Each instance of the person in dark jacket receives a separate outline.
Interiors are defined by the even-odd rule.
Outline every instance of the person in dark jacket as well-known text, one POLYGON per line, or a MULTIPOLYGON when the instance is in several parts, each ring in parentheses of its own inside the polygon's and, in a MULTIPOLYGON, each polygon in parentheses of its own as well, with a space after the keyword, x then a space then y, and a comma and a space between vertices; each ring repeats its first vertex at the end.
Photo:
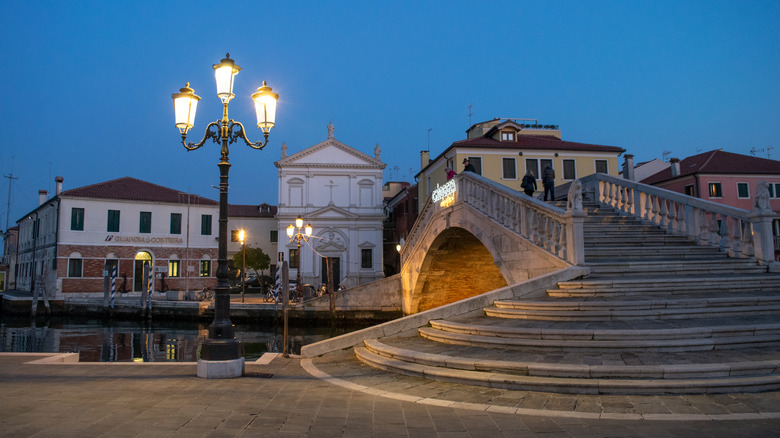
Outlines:
POLYGON ((475 167, 471 164, 470 163, 468 158, 465 158, 463 161, 464 166, 465 166, 463 171, 465 172, 468 171, 472 172, 476 172, 475 167))
POLYGON ((536 179, 531 170, 528 170, 526 174, 522 179, 521 183, 521 187, 524 190, 525 194, 532 197, 534 193, 537 189, 536 179))
POLYGON ((550 196, 550 200, 554 202, 554 187, 555 173, 550 164, 545 166, 545 167, 542 173, 542 181, 544 189, 544 201, 547 201, 549 192, 550 196))

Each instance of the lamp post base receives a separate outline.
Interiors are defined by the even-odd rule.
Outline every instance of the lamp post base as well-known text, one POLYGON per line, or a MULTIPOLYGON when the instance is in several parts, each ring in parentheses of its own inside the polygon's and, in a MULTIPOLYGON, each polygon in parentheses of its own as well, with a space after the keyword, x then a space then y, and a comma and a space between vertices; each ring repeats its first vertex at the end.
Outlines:
POLYGON ((215 379, 234 378, 243 376, 244 372, 245 359, 242 357, 238 359, 219 361, 199 360, 197 364, 197 378, 215 379))

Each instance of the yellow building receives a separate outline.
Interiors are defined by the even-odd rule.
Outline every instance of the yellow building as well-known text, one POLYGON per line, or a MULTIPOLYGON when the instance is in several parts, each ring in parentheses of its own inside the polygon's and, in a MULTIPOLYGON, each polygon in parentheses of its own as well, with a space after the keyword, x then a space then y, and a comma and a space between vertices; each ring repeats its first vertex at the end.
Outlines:
MULTIPOLYGON (((561 185, 597 172, 618 176, 619 170, 618 157, 626 150, 619 147, 579 143, 562 140, 558 126, 527 123, 532 120, 497 118, 489 121, 475 124, 467 130, 467 139, 455 142, 431 161, 428 150, 421 153, 421 170, 416 176, 419 186, 419 205, 421 210, 436 185, 443 185, 447 180, 445 168, 449 167, 458 173, 463 172, 463 158, 468 158, 478 174, 518 191, 522 191, 520 186, 523 176, 529 170, 538 178, 545 166, 550 164, 556 173, 555 186, 561 185)), ((540 179, 537 183, 539 191, 543 190, 540 179)))

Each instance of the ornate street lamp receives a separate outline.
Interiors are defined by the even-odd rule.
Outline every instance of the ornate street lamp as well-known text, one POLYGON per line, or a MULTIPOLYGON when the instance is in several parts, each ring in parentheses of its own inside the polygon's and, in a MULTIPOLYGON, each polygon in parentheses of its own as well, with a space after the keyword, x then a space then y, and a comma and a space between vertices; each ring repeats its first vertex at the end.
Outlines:
POLYGON ((301 240, 307 242, 313 231, 311 224, 306 225, 305 230, 303 227, 303 218, 299 215, 296 220, 295 227, 291 224, 287 227, 287 234, 290 240, 290 242, 297 241, 298 255, 298 260, 296 286, 297 291, 300 293, 302 289, 301 278, 301 260, 302 260, 300 248, 301 248, 301 240), (297 233, 294 229, 297 228, 297 233), (302 233, 302 229, 305 231, 302 233))
POLYGON ((278 96, 265 82, 252 96, 257 114, 257 126, 264 134, 264 142, 252 142, 247 138, 244 127, 241 123, 228 118, 228 107, 230 100, 234 97, 233 90, 234 77, 241 70, 227 54, 225 59, 213 66, 215 74, 218 95, 223 102, 223 112, 222 119, 208 124, 203 138, 199 143, 186 142, 187 133, 194 125, 195 114, 200 98, 188 84, 177 93, 173 94, 176 127, 180 130, 183 146, 189 151, 200 148, 209 139, 221 144, 221 156, 218 166, 220 170, 220 182, 219 223, 217 281, 215 293, 215 318, 209 329, 209 337, 201 345, 198 366, 198 376, 208 378, 238 377, 242 375, 244 362, 242 346, 235 338, 235 332, 230 317, 230 299, 228 281, 227 243, 228 175, 230 164, 228 158, 228 145, 242 139, 249 146, 255 149, 263 149, 267 143, 270 130, 275 126, 276 103, 278 96))

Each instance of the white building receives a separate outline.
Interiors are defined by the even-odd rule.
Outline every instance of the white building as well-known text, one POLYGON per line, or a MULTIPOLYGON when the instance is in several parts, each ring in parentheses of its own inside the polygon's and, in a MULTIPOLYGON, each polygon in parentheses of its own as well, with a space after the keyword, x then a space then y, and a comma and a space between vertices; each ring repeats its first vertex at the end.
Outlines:
POLYGON ((382 226, 384 217, 382 207, 382 171, 386 166, 380 159, 380 148, 376 146, 372 157, 336 140, 332 123, 328 125, 328 140, 287 157, 286 147, 283 143, 281 159, 274 163, 279 170, 279 201, 277 213, 279 242, 278 249, 289 263, 291 280, 296 278, 298 262, 297 243, 289 241, 286 232, 287 226, 294 223, 299 215, 314 228, 310 241, 301 243, 301 277, 304 284, 317 285, 326 281, 327 271, 325 257, 332 259, 335 286, 341 285, 349 287, 383 278, 382 247, 382 226))
MULTIPOLYGON (((48 296, 103 292, 103 272, 107 263, 117 267, 118 274, 117 289, 123 285, 127 292, 141 290, 143 265, 150 264, 160 273, 166 273, 166 285, 171 289, 198 288, 215 285, 218 225, 218 202, 128 177, 68 190, 62 191, 62 179, 57 177, 57 194, 48 200, 46 191, 39 192, 39 206, 18 221, 19 237, 15 270, 16 289, 29 291, 41 281, 45 284, 48 296)), ((160 290, 162 283, 157 279, 155 289, 160 290)))

